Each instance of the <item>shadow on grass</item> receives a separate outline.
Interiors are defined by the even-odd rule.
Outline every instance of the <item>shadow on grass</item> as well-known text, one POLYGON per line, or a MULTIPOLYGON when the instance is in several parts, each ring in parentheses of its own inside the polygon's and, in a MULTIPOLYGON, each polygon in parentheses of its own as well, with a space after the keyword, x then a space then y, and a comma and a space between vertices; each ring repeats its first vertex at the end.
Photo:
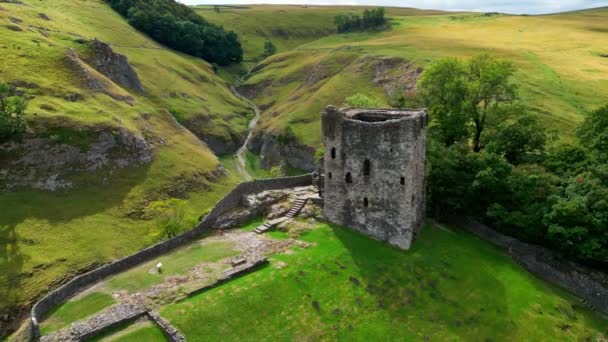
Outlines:
MULTIPOLYGON (((404 251, 386 245, 344 228, 334 227, 333 232, 349 252, 348 256, 357 267, 351 280, 360 283, 369 295, 375 298, 377 310, 385 311, 390 316, 391 321, 409 325, 412 316, 421 323, 414 325, 430 327, 424 333, 431 337, 442 330, 449 330, 452 336, 458 336, 465 340, 473 339, 478 340, 508 337, 510 331, 516 328, 509 319, 505 285, 490 272, 497 264, 482 262, 484 253, 474 250, 464 250, 467 246, 473 248, 460 235, 441 231, 436 228, 426 227, 410 251, 404 251), (458 243, 452 239, 463 240, 458 243)), ((336 264, 349 264, 345 261, 335 260, 336 264)))
MULTIPOLYGON (((53 225, 61 224, 72 220, 102 212, 110 208, 121 206, 126 200, 131 189, 140 184, 146 179, 149 166, 125 169, 115 172, 112 183, 108 184, 101 184, 101 173, 96 173, 85 175, 79 175, 72 191, 58 192, 27 190, 0 193, 0 324, 0 336, 8 329, 16 328, 18 321, 17 317, 25 314, 25 307, 18 304, 28 302, 19 296, 24 279, 34 277, 37 267, 46 267, 50 265, 40 265, 27 272, 24 267, 32 257, 21 252, 24 246, 34 246, 40 242, 30 236, 24 237, 18 232, 18 226, 30 219, 44 220, 53 225), (8 316, 6 322, 1 321, 8 316)), ((40 232, 39 238, 43 238, 53 231, 40 232)), ((95 227, 81 227, 85 229, 95 227)))

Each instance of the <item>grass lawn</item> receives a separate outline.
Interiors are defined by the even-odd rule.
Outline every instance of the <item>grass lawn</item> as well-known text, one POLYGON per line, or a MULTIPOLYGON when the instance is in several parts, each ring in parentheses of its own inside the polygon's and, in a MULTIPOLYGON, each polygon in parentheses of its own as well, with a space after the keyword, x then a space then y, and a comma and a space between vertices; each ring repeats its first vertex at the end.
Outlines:
POLYGON ((500 250, 464 232, 426 227, 411 251, 405 252, 385 245, 346 229, 323 224, 301 238, 314 244, 306 249, 294 248, 294 253, 273 256, 269 266, 189 299, 166 307, 160 313, 168 319, 191 341, 221 340, 244 341, 335 340, 436 340, 553 341, 594 340, 602 334, 608 334, 608 320, 587 310, 573 297, 525 272, 500 250))
POLYGON ((148 320, 139 320, 118 327, 110 330, 87 341, 90 342, 147 342, 163 342, 168 341, 161 330, 156 324, 148 320))
POLYGON ((149 288, 161 282, 168 277, 175 275, 185 274, 196 265, 205 262, 214 262, 232 256, 237 255, 239 252, 235 250, 233 244, 226 242, 215 242, 202 244, 198 242, 193 245, 177 250, 152 261, 146 263, 111 278, 107 282, 109 290, 126 290, 132 292, 149 288), (151 274, 149 270, 154 270, 155 266, 158 262, 162 262, 164 271, 160 274, 151 274))
POLYGON ((60 329, 69 325, 73 322, 84 318, 100 311, 114 304, 116 302, 111 295, 105 293, 93 292, 81 298, 65 303, 52 312, 49 318, 42 322, 41 327, 42 334, 46 334, 60 329))

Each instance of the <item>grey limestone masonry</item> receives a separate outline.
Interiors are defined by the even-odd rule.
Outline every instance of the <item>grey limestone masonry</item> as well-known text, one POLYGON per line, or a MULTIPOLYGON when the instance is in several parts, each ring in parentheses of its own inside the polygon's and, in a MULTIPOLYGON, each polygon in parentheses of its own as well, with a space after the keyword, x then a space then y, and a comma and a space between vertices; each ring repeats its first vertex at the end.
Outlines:
POLYGON ((328 106, 322 116, 323 142, 325 147, 324 168, 324 216, 331 222, 349 227, 367 235, 403 249, 409 249, 425 218, 426 142, 426 130, 428 122, 427 110, 385 110, 348 108, 338 110, 332 106, 328 106))

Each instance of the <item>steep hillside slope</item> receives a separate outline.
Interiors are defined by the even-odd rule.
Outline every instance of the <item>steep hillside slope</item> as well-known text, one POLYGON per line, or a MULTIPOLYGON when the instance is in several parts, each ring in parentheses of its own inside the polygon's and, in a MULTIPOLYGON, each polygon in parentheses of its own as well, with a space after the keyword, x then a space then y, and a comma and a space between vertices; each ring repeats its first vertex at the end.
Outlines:
MULTIPOLYGON (((516 76, 522 102, 532 111, 540 114, 549 127, 557 130, 561 136, 568 138, 585 113, 606 103, 608 99, 608 53, 604 44, 608 23, 608 9, 599 9, 544 16, 517 16, 471 13, 429 13, 410 10, 398 11, 390 9, 391 29, 381 32, 334 34, 310 42, 293 49, 268 58, 255 68, 255 73, 244 82, 241 90, 263 109, 258 134, 282 138, 293 136, 291 147, 305 145, 312 150, 320 145, 320 109, 327 104, 342 104, 345 97, 358 93, 375 97, 382 105, 395 101, 395 95, 405 94, 406 101, 415 91, 415 81, 420 69, 437 58, 452 56, 463 58, 485 52, 513 61, 519 70, 516 76), (375 59, 393 61, 388 63, 368 62, 375 59)), ((298 21, 288 21, 288 13, 279 13, 271 7, 261 6, 231 11, 248 17, 248 23, 272 14, 279 26, 288 25, 288 31, 298 31, 300 22, 316 22, 324 9, 312 8, 299 11, 302 16, 298 21)), ((247 26, 248 35, 256 33, 259 39, 265 38, 273 26, 261 30, 247 26)), ((261 44, 256 43, 254 48, 245 43, 246 54, 261 44)), ((235 16, 221 11, 214 16, 235 16)), ((291 149, 274 147, 269 149, 286 151, 291 149)), ((260 147, 252 144, 251 149, 258 152, 260 147)), ((230 27, 240 33, 238 24, 230 27)), ((324 20, 329 23, 332 11, 324 20)), ((337 14, 341 9, 331 9, 337 14)))
POLYGON ((134 30, 102 1, 91 0, 26 1, 22 4, 0 2, 0 81, 12 84, 14 94, 21 94, 29 99, 29 107, 26 113, 29 129, 23 140, 0 144, 0 304, 0 337, 35 299, 75 273, 133 252, 163 237, 149 210, 151 203, 173 197, 187 199, 183 229, 190 227, 202 212, 230 189, 237 180, 226 172, 212 151, 223 153, 234 150, 246 137, 248 119, 254 115, 248 105, 233 95, 225 81, 216 76, 208 63, 166 49, 134 30), (209 143, 209 148, 196 135, 209 143))
MULTIPOLYGON (((289 51, 301 45, 335 33, 334 16, 341 14, 359 14, 366 7, 340 6, 283 5, 256 5, 254 6, 196 6, 195 10, 211 22, 221 25, 226 28, 238 32, 245 51, 245 60, 249 62, 263 58, 264 48, 264 41, 269 40, 275 44, 279 52, 289 51)), ((441 11, 412 9, 406 8, 391 8, 387 10, 390 15, 401 16, 418 14, 432 15, 446 13, 441 11)))

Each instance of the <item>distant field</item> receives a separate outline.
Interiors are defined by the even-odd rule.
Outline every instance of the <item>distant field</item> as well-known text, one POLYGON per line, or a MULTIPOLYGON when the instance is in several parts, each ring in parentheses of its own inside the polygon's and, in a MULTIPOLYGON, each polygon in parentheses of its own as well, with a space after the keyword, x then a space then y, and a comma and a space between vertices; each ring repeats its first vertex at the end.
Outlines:
POLYGON ((226 340, 250 341, 335 340, 393 340, 397 335, 401 340, 460 341, 516 341, 520 340, 554 341, 594 340, 607 332, 608 321, 583 308, 578 301, 565 293, 537 279, 523 270, 501 251, 465 233, 437 227, 426 227, 411 251, 405 252, 377 242, 347 229, 324 225, 320 225, 302 238, 312 244, 308 249, 293 248, 293 253, 272 256, 269 266, 189 299, 168 306, 160 312, 191 341, 226 340))
POLYGON ((437 58, 452 56, 463 58, 485 52, 513 61, 519 69, 516 79, 520 87, 521 100, 532 111, 541 115, 549 127, 557 130, 563 137, 569 137, 586 112, 608 103, 608 58, 600 56, 608 53, 608 48, 605 43, 608 30, 608 9, 599 9, 562 14, 539 16, 488 15, 476 13, 454 13, 388 9, 392 29, 381 32, 331 34, 333 15, 340 13, 362 12, 360 8, 280 6, 250 6, 246 8, 223 9, 218 13, 206 9, 198 11, 204 16, 244 35, 246 52, 251 56, 260 55, 264 39, 276 42, 280 53, 263 62, 266 66, 246 81, 246 85, 257 87, 259 91, 253 101, 265 108, 259 129, 281 133, 290 128, 301 143, 313 146, 320 145, 320 110, 327 104, 341 105, 345 97, 357 93, 369 94, 385 104, 389 100, 383 88, 372 83, 375 76, 357 68, 364 56, 390 56, 403 58, 414 66, 423 67, 437 58), (305 39, 287 40, 271 32, 307 32, 320 27, 327 29, 317 37, 309 36, 305 39), (323 77, 311 78, 320 69, 323 77))

